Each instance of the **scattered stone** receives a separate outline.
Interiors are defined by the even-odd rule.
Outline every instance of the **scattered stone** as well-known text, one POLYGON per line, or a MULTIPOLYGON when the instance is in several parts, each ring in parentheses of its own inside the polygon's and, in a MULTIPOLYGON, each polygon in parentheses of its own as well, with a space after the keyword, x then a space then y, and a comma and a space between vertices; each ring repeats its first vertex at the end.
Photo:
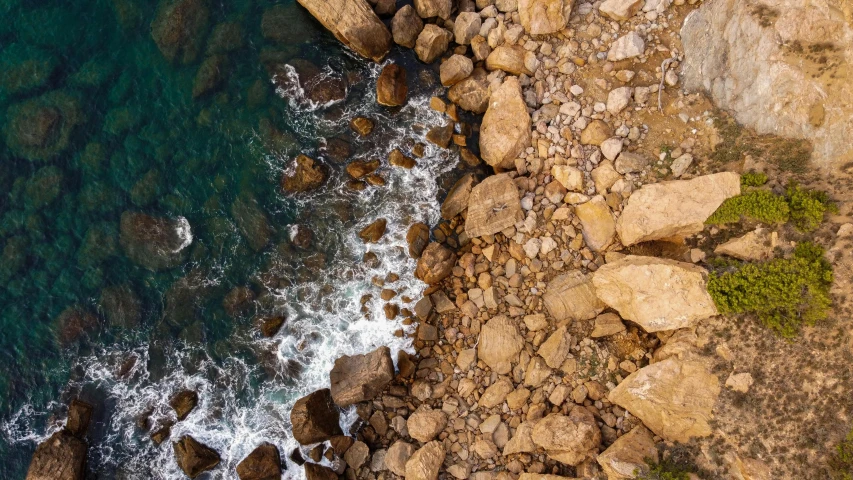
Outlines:
POLYGON ((645 49, 645 43, 641 37, 635 32, 631 32, 614 41, 608 53, 607 59, 612 62, 616 62, 636 57, 642 55, 645 49))
POLYGON ((523 347, 524 341, 513 322, 507 316, 499 315, 488 321, 482 328, 478 348, 478 358, 498 374, 506 374, 510 372, 512 363, 517 362, 519 353, 523 347))
POLYGON ((389 106, 401 106, 406 104, 407 100, 408 91, 406 70, 398 64, 392 63, 384 67, 377 80, 377 101, 380 105, 389 106))
POLYGON ((537 422, 533 421, 527 421, 521 423, 517 428, 514 435, 505 446, 503 451, 503 455, 506 456, 518 453, 530 453, 535 452, 537 447, 532 438, 533 430, 537 422))
POLYGON ((431 242, 424 250, 418 261, 415 276, 430 285, 438 283, 445 278, 449 276, 456 262, 456 254, 451 250, 436 242, 431 242))
POLYGON ((551 174, 566 190, 578 192, 583 191, 583 172, 579 169, 575 167, 563 165, 556 165, 552 167, 551 174))
POLYGON ((301 445, 307 445, 325 441, 336 435, 343 435, 339 422, 339 412, 332 400, 331 391, 327 389, 321 389, 297 400, 290 414, 293 436, 301 445))
POLYGON ((607 111, 613 115, 620 113, 623 110, 629 105, 633 95, 633 87, 619 87, 609 92, 606 105, 607 111))
POLYGON ((448 92, 448 96, 449 100, 458 106, 473 113, 480 114, 485 113, 488 107, 491 93, 490 94, 489 83, 486 71, 481 68, 475 68, 470 76, 457 83, 450 88, 448 92))
POLYGON ((193 479, 205 472, 214 469, 220 462, 220 457, 218 453, 209 447, 197 441, 192 437, 187 435, 183 437, 177 442, 173 444, 174 452, 177 464, 187 476, 193 479))
POLYGON ((434 410, 426 405, 422 405, 410 415, 407 421, 407 428, 411 437, 423 443, 430 442, 444 429, 447 424, 447 416, 442 410, 434 410))
POLYGON ((616 222, 607 203, 602 195, 597 195, 588 202, 580 204, 575 207, 575 212, 581 223, 584 241, 588 248, 599 253, 612 243, 614 237, 616 232, 616 222))
POLYGON ((625 331, 626 328, 619 316, 613 313, 605 313, 596 317, 593 331, 590 335, 591 338, 599 338, 618 334, 625 331))
POLYGON ((693 163, 693 157, 690 153, 686 153, 673 160, 673 161, 670 167, 674 177, 678 178, 682 176, 693 163))
POLYGON ((397 11, 392 20, 391 26, 394 42, 402 46, 409 48, 415 48, 418 37, 424 26, 423 22, 411 5, 405 5, 397 11))
POLYGON ((622 152, 616 160, 614 165, 617 172, 624 175, 624 174, 640 172, 649 165, 649 161, 641 155, 628 152, 622 152))
POLYGON ((600 148, 605 158, 612 161, 616 159, 621 152, 623 147, 623 140, 617 137, 613 137, 608 139, 601 143, 600 148))
POLYGON ((452 33, 434 24, 426 24, 418 36, 415 47, 415 51, 421 61, 425 63, 431 63, 441 56, 446 51, 453 36, 452 33))
POLYGON ((521 151, 530 145, 531 139, 531 120, 522 96, 521 88, 516 77, 508 77, 500 87, 491 95, 488 108, 483 118, 480 136, 480 147, 483 160, 491 166, 507 169, 514 168, 514 160, 521 151))
POLYGON ((197 406, 199 398, 197 392, 190 390, 184 390, 173 396, 169 401, 169 405, 172 407, 176 414, 178 421, 183 421, 196 406, 197 406))
POLYGON ((581 131, 581 143, 585 145, 594 145, 598 146, 613 135, 611 128, 604 122, 600 120, 593 120, 581 131))
POLYGON ((428 141, 442 148, 448 148, 453 137, 454 129, 454 125, 452 121, 443 126, 437 126, 430 129, 427 133, 426 137, 428 141))
POLYGON ((388 448, 385 457, 385 464, 386 468, 396 475, 401 476, 405 476, 406 472, 406 464, 416 449, 413 445, 400 440, 398 440, 388 448))
POLYGON ((336 360, 330 374, 331 394, 335 402, 339 407, 344 407, 375 398, 390 382, 394 375, 394 368, 389 348, 383 346, 367 354, 348 356, 344 355, 336 360))
POLYGON ((526 60, 529 52, 519 45, 501 45, 491 51, 486 60, 486 67, 488 71, 501 70, 509 74, 518 76, 523 74, 528 76, 534 74, 531 70, 527 68, 526 60))
POLYGON ((542 357, 550 368, 559 368, 563 363, 570 351, 571 336, 567 334, 567 327, 564 326, 557 329, 537 350, 537 354, 542 357))
POLYGON ((741 393, 747 393, 754 381, 752 375, 749 373, 742 373, 738 374, 733 374, 728 377, 725 384, 728 388, 741 393))
POLYGON ((473 62, 467 56, 455 54, 441 64, 440 69, 440 76, 441 84, 445 86, 453 86, 471 75, 473 71, 473 62))

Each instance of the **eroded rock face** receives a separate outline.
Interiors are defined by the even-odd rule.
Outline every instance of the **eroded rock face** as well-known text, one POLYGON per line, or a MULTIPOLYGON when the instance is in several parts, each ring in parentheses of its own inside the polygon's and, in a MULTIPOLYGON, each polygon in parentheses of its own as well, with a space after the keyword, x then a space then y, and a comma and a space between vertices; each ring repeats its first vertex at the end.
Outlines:
POLYGON ((456 254, 451 250, 436 242, 431 242, 423 251, 418 261, 415 276, 430 285, 437 283, 449 276, 456 261, 456 254))
POLYGON ((120 222, 120 243, 127 257, 133 262, 147 269, 156 271, 173 268, 183 263, 188 253, 188 247, 193 239, 189 223, 182 217, 173 218, 155 217, 137 212, 126 211, 122 214, 120 222))
POLYGON ((236 468, 237 473, 240 480, 268 480, 279 479, 281 476, 281 459, 279 451, 277 447, 268 443, 263 443, 252 451, 249 455, 238 464, 236 468))
POLYGON ((630 196, 616 225, 617 232, 623 245, 628 246, 642 242, 690 235, 703 231, 705 221, 726 199, 740 194, 740 176, 732 171, 693 178, 689 180, 681 180, 645 185, 630 196))
POLYGON ((389 51, 391 44, 391 35, 387 28, 365 0, 298 0, 302 5, 340 41, 364 57, 378 62, 382 60, 389 51))
POLYGON ((648 469, 647 458, 657 463, 659 456, 651 432, 642 425, 639 425, 620 437, 603 452, 596 459, 609 480, 636 479, 636 472, 642 472, 648 469))
POLYGON ((393 378, 394 374, 393 364, 388 347, 381 347, 371 352, 363 355, 343 356, 337 359, 330 374, 331 388, 331 394, 336 404, 342 407, 372 399, 382 391, 393 378))
POLYGON ((384 67, 377 80, 377 101, 380 105, 389 106, 401 106, 406 104, 408 91, 406 70, 401 66, 392 63, 384 67))
POLYGON ((619 405, 642 420, 653 432, 667 440, 678 442, 687 442, 694 437, 704 437, 712 432, 708 422, 712 417, 712 409, 720 392, 720 386, 717 377, 709 372, 705 365, 698 361, 684 361, 671 358, 649 365, 631 374, 607 395, 610 402, 619 405))
POLYGON ((604 265, 594 273, 593 278, 596 294, 601 301, 618 311, 621 317, 635 322, 648 332, 672 330, 691 326, 696 322, 717 314, 717 309, 707 290, 706 271, 700 267, 694 265, 676 261, 651 257, 628 256, 617 261, 604 265))
POLYGON ((339 412, 332 400, 330 389, 321 389, 297 400, 291 412, 290 416, 294 438, 301 444, 306 445, 325 441, 334 436, 343 434, 339 424, 339 412))
POLYGON ((151 24, 151 35, 159 50, 169 62, 185 64, 189 64, 194 62, 203 48, 206 34, 209 27, 209 9, 207 0, 162 0, 159 5, 156 17, 151 24))
POLYGON ((527 147, 531 145, 531 119, 522 96, 521 88, 516 77, 508 77, 501 86, 492 93, 488 107, 482 121, 479 145, 480 145, 482 159, 491 166, 506 169, 514 168, 515 158, 527 147))
POLYGON ((522 212, 518 190, 509 174, 500 174, 488 177, 472 189, 468 202, 468 212, 465 224, 465 231, 470 238, 494 234, 514 225, 522 216, 522 212))
POLYGON ((50 438, 43 442, 37 447, 30 464, 26 480, 83 480, 85 476, 85 469, 87 446, 85 441, 76 437, 66 430, 62 430, 53 434, 50 438))
POLYGON ((500 374, 506 374, 510 372, 512 363, 517 362, 519 353, 523 347, 524 342, 515 324, 508 317, 501 315, 490 319, 482 328, 478 348, 478 358, 496 372, 500 374))
POLYGON ((199 442, 190 436, 185 436, 173 444, 174 453, 179 466, 186 475, 193 479, 205 472, 214 469, 220 462, 220 458, 217 452, 205 445, 199 442))
POLYGON ((579 271, 573 271, 553 279, 548 285, 547 291, 543 297, 545 305, 552 317, 559 321, 568 319, 579 320, 585 320, 593 318, 604 310, 606 306, 597 296, 590 275, 585 275, 579 271))
POLYGON ((573 407, 569 415, 551 414, 537 422, 532 431, 531 438, 536 445, 544 449, 550 458, 569 465, 577 465, 596 454, 601 438, 600 430, 592 414, 582 407, 573 407))
POLYGON ((853 160, 853 147, 849 140, 853 134, 853 105, 848 100, 853 94, 848 66, 853 58, 853 24, 848 3, 846 13, 836 0, 818 0, 807 5, 794 0, 770 0, 760 3, 766 14, 756 15, 754 5, 742 2, 709 2, 686 17, 681 33, 685 54, 683 70, 684 85, 689 90, 706 90, 717 106, 733 113, 738 122, 755 129, 759 134, 770 134, 811 140, 815 146, 813 158, 818 166, 826 170, 837 168, 853 160), (807 58, 815 46, 823 52, 824 61, 819 63, 807 58))
POLYGON ((555 33, 565 28, 570 18, 574 0, 518 0, 518 11, 522 25, 529 34, 534 35, 545 35, 555 33))

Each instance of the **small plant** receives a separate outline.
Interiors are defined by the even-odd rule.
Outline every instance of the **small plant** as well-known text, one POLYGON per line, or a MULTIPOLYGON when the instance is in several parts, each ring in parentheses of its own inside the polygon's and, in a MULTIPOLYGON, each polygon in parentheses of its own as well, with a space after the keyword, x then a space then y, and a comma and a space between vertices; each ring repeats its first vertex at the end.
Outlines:
POLYGON ((828 196, 825 192, 812 190, 807 190, 803 189, 797 184, 792 182, 786 189, 786 200, 790 209, 790 218, 795 227, 800 230, 805 232, 809 232, 813 231, 819 227, 823 220, 826 212, 837 212, 837 206, 829 200, 828 196))
POLYGON ((837 447, 835 453, 829 463, 831 472, 831 476, 833 480, 853 480, 853 429, 837 447))
POLYGON ((720 274, 712 274, 707 288, 721 314, 754 314, 768 327, 787 338, 796 336, 802 324, 812 325, 826 318, 831 304, 829 290, 833 279, 832 266, 825 260, 823 248, 810 242, 803 242, 796 247, 792 258, 781 258, 762 263, 748 263, 736 270, 720 274))
POLYGON ((785 198, 775 195, 771 192, 764 190, 755 190, 728 199, 707 219, 706 224, 724 224, 735 223, 746 217, 768 224, 783 223, 789 219, 790 210, 785 198))
POLYGON ((635 471, 636 480, 689 480, 689 469, 667 458, 657 463, 651 459, 646 459, 648 470, 647 472, 641 472, 635 471))
POLYGON ((757 172, 746 172, 741 177, 741 187, 759 187, 767 183, 768 179, 767 175, 763 173, 757 172))

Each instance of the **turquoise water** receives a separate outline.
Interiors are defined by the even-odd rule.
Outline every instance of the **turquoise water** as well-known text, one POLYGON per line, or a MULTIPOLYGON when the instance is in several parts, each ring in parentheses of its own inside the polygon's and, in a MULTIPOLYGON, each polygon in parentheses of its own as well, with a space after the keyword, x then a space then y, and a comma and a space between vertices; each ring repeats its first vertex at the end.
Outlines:
MULTIPOLYGON (((454 174, 456 156, 430 148, 411 172, 387 166, 387 152, 398 146, 406 153, 439 118, 426 107, 434 75, 412 60, 411 52, 392 52, 392 58, 408 66, 412 100, 406 108, 389 110, 376 107, 373 89, 379 68, 346 51, 294 2, 182 0, 186 29, 156 21, 165 5, 129 0, 3 0, 0 4, 0 140, 0 306, 0 478, 24 478, 34 446, 62 424, 66 402, 75 395, 97 404, 98 414, 91 429, 89 467, 100 478, 180 478, 167 441, 157 448, 137 422, 146 417, 153 430, 171 418, 168 396, 186 387, 200 391, 201 403, 187 419, 172 428, 172 440, 188 432, 220 451, 224 462, 211 478, 231 478, 235 464, 261 441, 272 441, 286 454, 296 446, 289 434, 288 414, 294 398, 325 385, 332 362, 340 354, 362 352, 383 344, 406 349, 406 342, 395 335, 401 319, 386 321, 372 279, 393 272, 406 279, 415 266, 403 249, 405 228, 414 221, 437 222, 436 196, 454 174), (146 253, 129 256, 120 231, 123 214, 141 213, 189 227, 178 233, 180 246, 163 260, 146 253), (318 158, 330 170, 330 178, 319 191, 300 195, 283 194, 279 180, 299 152, 318 158), (381 158, 386 185, 353 192, 343 171, 347 158, 381 158), (311 89, 289 64, 315 70, 315 82, 347 87, 345 99, 333 101, 311 89), (389 219, 388 235, 379 245, 363 246, 355 234, 379 216, 389 219), (259 338, 257 317, 282 314, 288 321, 274 339, 259 338), (374 118, 377 130, 366 139, 356 138, 347 125, 356 114, 374 118), (250 299, 226 309, 222 301, 248 294, 250 299), (381 259, 377 266, 360 261, 368 249, 381 259), (364 311, 360 299, 373 292, 364 311), (160 49, 151 31, 162 35, 160 49)), ((389 285, 415 298, 418 286, 405 279, 389 285)), ((291 463, 288 476, 300 475, 291 463)))

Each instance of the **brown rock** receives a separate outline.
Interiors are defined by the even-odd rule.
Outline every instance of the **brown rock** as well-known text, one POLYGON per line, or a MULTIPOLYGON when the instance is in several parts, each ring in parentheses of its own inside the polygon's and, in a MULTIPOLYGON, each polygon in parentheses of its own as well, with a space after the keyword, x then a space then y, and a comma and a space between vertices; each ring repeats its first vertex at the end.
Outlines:
POLYGON ((581 143, 585 145, 594 145, 598 146, 607 139, 612 137, 612 130, 606 123, 601 120, 594 120, 587 125, 581 133, 581 143))
POLYGON ((425 248, 429 242, 429 237, 430 233, 429 228, 426 224, 420 223, 416 223, 411 226, 407 232, 406 239, 408 246, 409 255, 413 258, 420 258, 425 248))
POLYGON ((190 224, 182 217, 176 218, 156 217, 136 212, 127 211, 122 214, 120 222, 120 243, 127 257, 133 262, 147 269, 155 271, 169 269, 182 264, 186 257, 188 252, 186 248, 191 241, 190 224))
POLYGON ((284 324, 286 319, 282 316, 272 316, 270 317, 262 317, 260 320, 261 327, 260 325, 261 332, 264 337, 269 338, 275 336, 284 324))
POLYGON ((431 63, 441 56, 446 51, 453 36, 452 32, 433 24, 426 24, 418 36, 415 47, 415 51, 421 61, 425 63, 431 63))
POLYGON ((460 81, 451 87, 448 92, 448 96, 449 100, 458 106, 473 113, 482 114, 486 112, 489 104, 490 94, 489 83, 486 71, 481 68, 475 68, 472 72, 470 76, 460 81))
POLYGON ((404 441, 398 440, 387 449, 384 461, 386 468, 396 475, 401 476, 405 476, 406 472, 406 464, 416 449, 414 446, 404 441))
POLYGON ((243 286, 238 286, 229 291, 224 298, 222 303, 223 307, 227 314, 233 318, 240 318, 250 310, 255 299, 255 294, 250 288, 243 286))
POLYGON ((426 137, 428 141, 442 148, 448 148, 454 132, 454 122, 450 122, 443 126, 437 126, 430 129, 427 133, 426 137))
POLYGON ((532 438, 533 429, 537 422, 526 421, 521 423, 517 428, 514 435, 505 446, 503 451, 503 455, 506 456, 517 453, 531 453, 535 452, 537 447, 532 438))
POLYGON ((473 174, 468 173, 458 180, 450 190, 441 207, 441 216, 446 220, 450 220, 467 209, 470 195, 476 181, 473 174))
POLYGON ((374 122, 368 118, 362 117, 355 117, 350 123, 351 129, 363 137, 368 136, 373 130, 375 126, 374 122))
POLYGON ((569 352, 571 344, 571 336, 567 334, 567 326, 562 326, 555 331, 537 350, 537 354, 542 357, 550 368, 559 368, 563 363, 569 352))
POLYGON ((169 401, 169 405, 172 407, 176 414, 178 421, 183 421, 197 405, 199 400, 198 395, 195 391, 189 390, 184 390, 173 396, 169 401))
POLYGON ((304 155, 299 155, 295 160, 295 169, 284 173, 281 181, 281 185, 284 191, 291 193, 300 193, 305 192, 319 188, 325 181, 327 177, 327 173, 325 168, 314 160, 304 155))
POLYGON ((368 446, 364 443, 360 441, 355 441, 351 447, 344 453, 344 459, 349 467, 357 471, 365 462, 368 458, 370 453, 368 446))
POLYGON ((194 62, 204 47, 204 42, 209 25, 210 12, 206 0, 178 0, 177 1, 161 2, 156 15, 151 24, 151 35, 159 50, 168 61, 174 63, 189 64, 194 62))
POLYGON ((391 26, 393 35, 394 42, 402 46, 409 48, 415 48, 416 42, 420 33, 424 27, 423 22, 417 14, 414 8, 410 5, 405 5, 397 11, 392 20, 391 26))
POLYGON ((407 428, 410 436, 419 441, 425 443, 432 440, 444 429, 447 424, 447 416, 442 410, 434 410, 424 404, 419 407, 410 416, 407 421, 407 428))
POLYGON ((418 261, 415 276, 430 285, 438 283, 451 274, 452 269, 456 262, 456 254, 451 250, 436 242, 431 242, 424 250, 418 261))
POLYGON ((366 161, 354 161, 348 164, 346 168, 347 173, 352 177, 357 179, 365 176, 373 172, 379 168, 381 162, 377 159, 366 161))
POLYGON ((359 236, 364 243, 377 243, 384 235, 386 231, 387 220, 383 218, 380 218, 364 228, 359 232, 359 236))
POLYGON ((343 434, 339 425, 339 412, 332 401, 330 389, 321 389, 297 400, 291 412, 290 416, 294 438, 302 445, 306 445, 325 441, 334 436, 343 434))
POLYGON ((205 472, 214 469, 220 462, 220 458, 218 453, 205 445, 200 443, 190 436, 185 436, 173 444, 173 448, 177 464, 187 476, 193 479, 205 472))
POLYGON ((398 64, 392 63, 384 67, 377 80, 377 101, 380 105, 389 106, 401 106, 406 104, 408 91, 406 70, 398 64))
POLYGON ((240 480, 279 480, 281 477, 281 459, 279 451, 277 447, 268 443, 263 443, 252 451, 249 455, 238 464, 236 468, 237 473, 240 480))
POLYGON ((506 374, 510 372, 512 363, 517 362, 519 353, 523 347, 524 342, 517 329, 516 325, 506 316, 500 315, 491 319, 482 327, 478 349, 478 358, 496 372, 500 374, 506 374))
POLYGON ((444 461, 446 454, 445 448, 441 442, 435 441, 431 441, 413 453, 409 460, 406 462, 405 473, 405 480, 436 480, 438 477, 439 470, 444 461))
POLYGON ((499 174, 487 178, 472 189, 468 203, 468 212, 465 225, 466 234, 471 238, 494 234, 514 225, 522 217, 522 213, 518 189, 509 174, 499 174))
POLYGON ((78 399, 75 399, 70 402, 65 428, 71 434, 79 438, 84 438, 89 426, 94 409, 94 406, 78 399))
POLYGON ((568 319, 577 320, 585 320, 593 318, 604 310, 606 306, 597 296, 592 281, 592 277, 577 271, 573 271, 555 278, 548 285, 547 291, 543 297, 545 305, 552 317, 559 322, 568 319))
POLYGON ((388 159, 390 164, 394 166, 409 169, 413 168, 416 164, 415 160, 406 156, 398 149, 394 149, 389 155, 388 159))
POLYGON ((343 356, 337 359, 330 374, 331 394, 336 404, 342 407, 372 399, 383 390, 394 377, 394 368, 388 347, 381 347, 371 352, 363 355, 343 356))
POLYGON ((83 480, 85 476, 85 468, 87 453, 87 442, 75 436, 68 430, 62 430, 55 433, 49 438, 38 445, 33 456, 27 473, 26 480, 83 480))
POLYGON ((452 0, 414 0, 414 6, 419 16, 424 19, 435 17, 439 17, 445 20, 449 19, 450 17, 453 6, 452 0))
POLYGON ((390 49, 391 37, 390 33, 365 0, 298 0, 302 5, 330 31, 334 34, 337 39, 363 56, 378 62, 382 60, 390 49))
POLYGON ((575 212, 581 223, 584 241, 587 246, 592 250, 597 252, 601 251, 611 244, 616 233, 616 222, 603 196, 597 195, 589 201, 575 207, 575 212))
POLYGON ((512 75, 520 75, 524 74, 530 76, 534 74, 525 65, 525 58, 528 53, 526 49, 519 45, 502 45, 492 50, 486 60, 486 67, 489 71, 500 70, 512 75))
POLYGON ((506 169, 514 168, 516 158, 531 142, 531 119, 522 96, 520 85, 516 77, 508 77, 500 87, 492 93, 487 110, 482 121, 479 143, 483 160, 491 166, 506 169))
POLYGON ((335 471, 321 465, 313 463, 305 463, 304 468, 306 480, 338 480, 339 478, 335 471))
POLYGON ((445 86, 452 86, 460 82, 469 76, 473 70, 473 62, 467 57, 463 55, 455 54, 442 63, 440 67, 440 76, 441 84, 445 86))
POLYGON ((586 409, 582 407, 574 407, 567 416, 559 414, 550 414, 538 422, 533 429, 531 437, 534 443, 545 450, 550 458, 569 465, 577 465, 589 458, 594 457, 601 441, 601 433, 593 415, 586 409))

